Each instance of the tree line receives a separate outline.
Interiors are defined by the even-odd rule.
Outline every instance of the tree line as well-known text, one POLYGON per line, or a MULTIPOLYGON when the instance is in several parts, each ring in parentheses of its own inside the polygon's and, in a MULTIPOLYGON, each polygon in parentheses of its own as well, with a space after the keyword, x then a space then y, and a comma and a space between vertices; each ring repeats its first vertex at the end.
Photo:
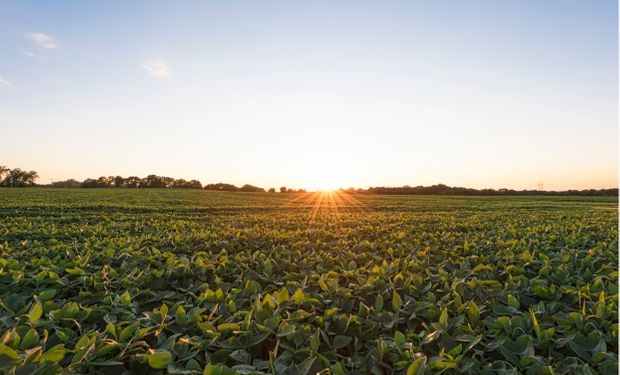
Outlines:
MULTIPOLYGON (((178 179, 152 174, 142 178, 135 176, 126 177, 118 176, 103 176, 96 179, 88 178, 83 181, 72 179, 53 182, 47 185, 36 184, 35 180, 39 177, 37 171, 26 171, 19 168, 11 169, 0 165, 0 187, 18 187, 41 186, 72 188, 179 188, 234 192, 267 192, 274 193, 278 191, 282 193, 306 192, 306 189, 294 189, 283 186, 278 189, 271 188, 267 191, 263 188, 247 184, 240 187, 227 183, 214 183, 202 185, 200 181, 194 179, 190 180, 178 179)), ((437 184, 431 186, 371 187, 364 189, 340 189, 341 192, 367 194, 400 195, 490 195, 494 196, 503 195, 541 195, 606 196, 618 196, 618 189, 596 189, 556 191, 497 189, 476 189, 460 187, 452 187, 442 184, 437 184)))
MULTIPOLYGON (((239 187, 228 183, 214 183, 203 185, 197 180, 174 179, 174 178, 151 174, 146 177, 142 178, 135 176, 125 178, 121 176, 111 176, 107 177, 103 176, 96 179, 92 178, 88 178, 81 182, 74 179, 53 182, 48 185, 40 185, 45 186, 69 188, 183 188, 233 192, 276 192, 275 188, 266 189, 248 184, 239 187)), ((278 189, 280 193, 307 192, 305 189, 293 189, 283 186, 278 189)))
POLYGON ((39 177, 36 171, 25 171, 18 168, 11 169, 5 166, 0 166, 0 187, 19 187, 34 186, 36 185, 35 180, 39 177))
POLYGON ((407 185, 402 187, 370 187, 366 190, 357 189, 356 192, 364 192, 372 194, 401 195, 482 195, 554 195, 596 196, 618 196, 618 188, 608 189, 595 189, 577 190, 573 189, 564 191, 523 190, 505 189, 476 189, 460 187, 452 187, 442 184, 437 184, 430 186, 420 186, 412 187, 407 185))
MULTIPOLYGON (((233 192, 266 192, 264 188, 246 184, 240 187, 227 183, 215 183, 203 185, 197 180, 174 179, 174 178, 151 174, 143 178, 135 176, 126 177, 118 176, 103 176, 96 179, 92 178, 88 178, 83 181, 78 181, 74 179, 53 182, 48 185, 38 185, 41 186, 46 186, 68 188, 175 188, 198 189, 233 192)), ((283 187, 278 190, 283 193, 300 192, 305 192, 305 189, 294 189, 283 187)), ((276 188, 270 188, 268 192, 276 192, 276 188)))

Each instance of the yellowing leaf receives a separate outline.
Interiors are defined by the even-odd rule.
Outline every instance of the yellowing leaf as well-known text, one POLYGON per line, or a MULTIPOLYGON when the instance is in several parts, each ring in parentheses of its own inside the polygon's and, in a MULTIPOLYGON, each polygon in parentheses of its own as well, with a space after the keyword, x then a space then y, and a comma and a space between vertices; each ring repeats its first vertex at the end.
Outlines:
POLYGON ((28 315, 30 323, 33 324, 38 321, 41 318, 43 311, 42 305, 38 300, 32 307, 28 315))
POLYGON ((447 308, 444 308, 441 313, 439 319, 439 324, 443 326, 445 328, 447 328, 448 324, 448 313, 447 308))
POLYGON ((422 375, 424 372, 425 365, 426 361, 426 357, 422 356, 414 361, 408 368, 406 372, 406 375, 422 375))
POLYGON ((298 304, 301 304, 304 300, 304 294, 301 288, 300 288, 296 290, 292 297, 293 301, 298 304))
POLYGON ((392 303, 392 307, 394 312, 396 312, 400 311, 402 303, 402 300, 399 294, 395 291, 393 292, 392 303))
POLYGON ((474 301, 470 301, 468 308, 468 318, 471 323, 474 324, 479 320, 480 313, 478 308, 474 301))
POLYGON ((17 360, 19 357, 18 353, 15 350, 8 346, 4 344, 0 343, 0 355, 3 355, 13 360, 17 360))

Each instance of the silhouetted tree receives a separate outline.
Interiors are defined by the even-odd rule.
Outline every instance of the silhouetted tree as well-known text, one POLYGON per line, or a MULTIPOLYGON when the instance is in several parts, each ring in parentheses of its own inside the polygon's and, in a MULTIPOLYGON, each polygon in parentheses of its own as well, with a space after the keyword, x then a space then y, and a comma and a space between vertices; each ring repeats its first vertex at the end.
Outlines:
POLYGON ((192 188, 201 189, 202 185, 199 181, 195 180, 187 181, 184 179, 176 179, 171 187, 176 188, 192 188))
POLYGON ((67 179, 69 180, 62 181, 58 181, 51 183, 51 186, 55 187, 68 188, 78 188, 82 186, 82 183, 74 179, 67 179))
POLYGON ((208 190, 229 191, 238 191, 238 189, 235 185, 224 183, 218 183, 214 184, 208 184, 203 187, 203 189, 208 190))
POLYGON ((104 176, 102 176, 97 179, 97 180, 98 187, 109 187, 111 182, 109 178, 104 176))
POLYGON ((239 190, 239 191, 244 192, 265 192, 264 188, 256 187, 248 184, 244 184, 239 190))
POLYGON ((39 177, 36 171, 24 171, 19 168, 11 169, 4 167, 6 171, 2 174, 5 176, 0 184, 0 185, 8 187, 16 187, 35 186, 35 179, 39 177))
POLYGON ((280 187, 279 191, 281 192, 279 193, 286 193, 288 191, 286 187, 285 186, 281 186, 283 187, 280 187))
POLYGON ((173 184, 172 187, 175 188, 184 188, 187 183, 188 182, 184 179, 176 179, 173 184))
POLYGON ((187 188, 198 189, 202 189, 202 184, 197 180, 193 179, 193 180, 188 181, 185 186, 187 188))
POLYGON ((92 179, 93 178, 88 178, 83 181, 81 185, 84 188, 95 188, 99 187, 99 185, 98 180, 92 179))
POLYGON ((7 174, 10 172, 10 169, 5 166, 0 166, 0 182, 2 182, 7 174))
POLYGON ((126 181, 123 177, 119 176, 115 176, 113 180, 113 185, 118 188, 122 187, 126 187, 126 181))
POLYGON ((136 176, 131 176, 127 178, 126 178, 124 183, 125 187, 130 188, 136 188, 140 187, 142 183, 142 179, 136 176))
POLYGON ((270 193, 275 193, 276 192, 275 188, 271 188, 267 191, 270 193))
POLYGON ((141 186, 149 188, 162 188, 171 187, 174 182, 174 178, 158 176, 153 174, 143 178, 141 186))

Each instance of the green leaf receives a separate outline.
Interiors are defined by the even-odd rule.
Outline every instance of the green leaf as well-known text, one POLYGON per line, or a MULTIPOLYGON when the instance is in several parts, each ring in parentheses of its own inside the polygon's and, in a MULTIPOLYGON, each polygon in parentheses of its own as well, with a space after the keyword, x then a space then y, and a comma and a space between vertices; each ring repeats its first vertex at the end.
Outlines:
POLYGON ((381 294, 380 294, 376 297, 374 305, 376 311, 378 312, 382 311, 384 304, 383 298, 381 294))
POLYGON ((47 289, 49 290, 42 291, 39 295, 39 299, 42 301, 46 301, 51 299, 56 295, 57 291, 56 289, 47 289))
POLYGON ((111 335, 116 338, 117 337, 116 333, 116 329, 114 324, 110 323, 107 323, 105 330, 105 332, 109 333, 111 335))
POLYGON ((422 375, 424 372, 424 370, 426 362, 426 358, 427 357, 423 356, 414 361, 408 368, 406 374, 407 375, 422 375))
POLYGON ((332 374, 335 375, 345 375, 345 372, 344 367, 341 362, 338 362, 330 368, 332 374))
POLYGON ((31 324, 33 324, 37 322, 41 317, 43 313, 43 309, 42 305, 38 300, 32 307, 28 314, 29 320, 31 324))
POLYGON ((314 364, 316 360, 316 357, 310 357, 305 360, 300 364, 299 364, 296 372, 295 373, 299 375, 307 375, 314 364))
POLYGON ((206 366, 203 372, 203 375, 222 375, 223 370, 223 366, 221 365, 214 365, 210 364, 206 366))
POLYGON ((218 331, 229 331, 238 330, 240 329, 240 325, 236 323, 222 323, 217 326, 218 331))
POLYGON ((404 345, 406 341, 405 335, 401 332, 399 331, 395 331, 394 336, 394 341, 397 346, 400 347, 404 345))
POLYGON ((296 326, 291 324, 285 323, 281 325, 279 330, 278 331, 278 337, 285 337, 295 333, 296 329, 296 326))
POLYGON ((441 313, 438 321, 441 326, 445 328, 449 327, 448 326, 448 312, 447 308, 444 308, 441 313))
POLYGON ((133 335, 136 330, 139 326, 139 322, 134 322, 134 323, 126 327, 123 330, 122 329, 118 338, 121 342, 123 342, 127 339, 132 335, 133 335))
POLYGON ((185 309, 180 304, 177 308, 175 315, 175 320, 177 324, 182 325, 186 325, 188 322, 188 318, 185 309))
POLYGON ((66 268, 65 271, 67 273, 74 276, 78 276, 83 274, 84 272, 81 268, 77 267, 73 268, 66 268))
POLYGON ((70 363, 71 365, 76 364, 80 362, 94 349, 96 337, 89 338, 87 335, 83 335, 74 346, 74 351, 75 353, 70 363))
POLYGON ((231 358, 240 363, 244 364, 248 364, 250 363, 252 358, 250 354, 246 350, 240 349, 238 349, 229 354, 230 358, 231 358))
POLYGON ((34 347, 39 341, 39 336, 37 332, 34 328, 30 328, 23 337, 20 344, 19 348, 22 349, 28 349, 34 347))
POLYGON ((392 301, 392 308, 394 312, 399 312, 401 308, 402 302, 402 300, 399 294, 398 294, 395 289, 393 292, 392 301))
POLYGON ((128 306, 130 305, 131 301, 131 297, 128 291, 126 291, 121 295, 120 299, 122 304, 127 307, 128 306))
POLYGON ((540 327, 536 317, 533 309, 531 307, 529 310, 532 321, 534 332, 535 330, 536 336, 539 340, 541 337, 542 336, 540 327))
POLYGON ((508 294, 507 299, 508 305, 514 308, 518 309, 520 306, 518 299, 511 294, 508 294))
POLYGON ((235 313, 237 311, 237 307, 235 301, 231 299, 231 300, 228 301, 227 306, 230 313, 235 313))
POLYGON ((150 366, 155 369, 163 369, 167 367, 172 361, 172 354, 168 351, 164 349, 159 349, 155 350, 152 350, 148 356, 148 362, 150 366))
POLYGON ((159 310, 160 318, 161 319, 160 322, 163 323, 165 322, 165 317, 166 319, 169 310, 167 305, 164 303, 162 303, 162 305, 159 310))
POLYGON ((471 323, 474 324, 479 320, 480 314, 478 307, 474 302, 473 300, 469 302, 468 311, 468 318, 471 323))
POLYGON ((332 343, 332 347, 336 349, 340 349, 346 347, 352 340, 352 338, 348 336, 337 335, 334 339, 332 343))
POLYGON ((48 362, 57 363, 64 359, 65 355, 65 351, 64 344, 58 344, 51 348, 46 352, 39 358, 38 363, 43 363, 48 362))
POLYGON ((0 343, 0 355, 3 355, 8 357, 13 360, 17 360, 19 357, 18 353, 15 350, 8 346, 2 343, 0 343))
POLYGON ((234 375, 238 374, 237 372, 224 365, 216 365, 208 364, 205 368, 203 372, 203 375, 234 375))
POLYGON ((385 351, 385 344, 383 338, 382 339, 381 335, 377 341, 377 362, 381 362, 383 359, 383 358, 385 351))

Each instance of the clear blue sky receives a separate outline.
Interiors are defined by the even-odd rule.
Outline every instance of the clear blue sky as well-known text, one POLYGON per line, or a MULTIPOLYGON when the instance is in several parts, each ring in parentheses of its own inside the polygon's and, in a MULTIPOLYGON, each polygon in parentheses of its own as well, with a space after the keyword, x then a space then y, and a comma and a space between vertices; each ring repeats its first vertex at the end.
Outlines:
POLYGON ((19 1, 0 2, 0 164, 39 171, 41 183, 68 178, 82 179, 104 175, 143 176, 150 173, 209 182, 250 183, 265 187, 284 185, 309 188, 443 183, 471 187, 535 188, 543 180, 547 189, 616 187, 618 175, 618 13, 616 1, 303 1, 296 2, 260 1, 58 1, 19 1))

